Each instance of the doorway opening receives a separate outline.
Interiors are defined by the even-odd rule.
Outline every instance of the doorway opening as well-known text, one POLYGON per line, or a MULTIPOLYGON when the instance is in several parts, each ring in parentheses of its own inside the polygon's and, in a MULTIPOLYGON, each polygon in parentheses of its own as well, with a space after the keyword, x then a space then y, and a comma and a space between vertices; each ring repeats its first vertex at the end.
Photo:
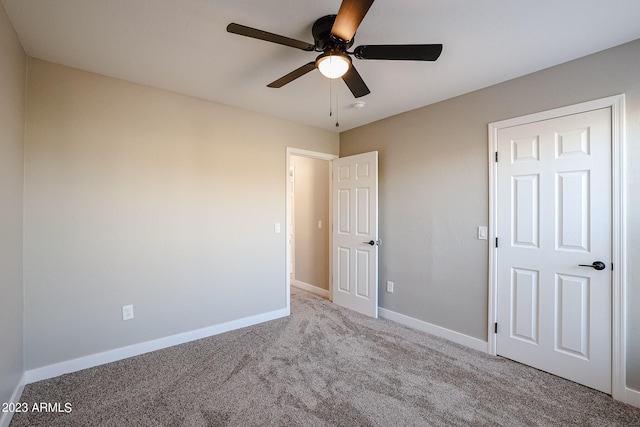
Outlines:
POLYGON ((287 270, 286 289, 287 307, 290 311, 290 298, 291 286, 303 289, 327 299, 331 299, 332 288, 331 271, 332 266, 331 253, 332 236, 331 221, 332 204, 331 189, 331 161, 339 156, 292 148, 287 148, 287 196, 286 217, 287 243, 286 252, 287 270))

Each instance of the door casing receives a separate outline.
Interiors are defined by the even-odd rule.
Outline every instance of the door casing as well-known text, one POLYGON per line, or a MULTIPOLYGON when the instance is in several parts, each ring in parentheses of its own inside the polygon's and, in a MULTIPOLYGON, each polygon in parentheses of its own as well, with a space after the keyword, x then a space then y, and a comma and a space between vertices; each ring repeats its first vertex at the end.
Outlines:
MULTIPOLYGON (((625 158, 624 124, 625 112, 625 95, 621 94, 605 98, 497 122, 489 124, 488 132, 489 188, 489 242, 493 243, 498 236, 496 232, 497 228, 497 164, 495 160, 497 149, 499 129, 605 108, 611 108, 612 116, 612 258, 614 267, 612 274, 612 373, 612 398, 626 402, 630 401, 626 386, 626 291, 627 284, 626 275, 626 207, 624 190, 625 184, 624 162, 625 158)), ((496 356, 496 336, 493 329, 497 318, 497 273, 498 249, 491 243, 489 254, 488 337, 488 352, 496 356)))

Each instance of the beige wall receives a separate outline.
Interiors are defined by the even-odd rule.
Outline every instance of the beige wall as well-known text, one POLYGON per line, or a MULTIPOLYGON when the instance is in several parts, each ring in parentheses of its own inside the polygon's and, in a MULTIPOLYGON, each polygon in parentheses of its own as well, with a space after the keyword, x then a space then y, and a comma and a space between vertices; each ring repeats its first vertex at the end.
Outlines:
POLYGON ((25 365, 30 369, 285 308, 286 233, 274 234, 274 223, 285 224, 286 146, 337 154, 339 138, 335 133, 36 60, 28 59, 27 117, 25 155, 25 365), (126 322, 121 321, 121 305, 134 304, 135 319, 126 322))
MULTIPOLYGON (((23 155, 26 57, 3 7, 0 6, 0 237, 0 403, 8 402, 19 385, 23 372, 23 249, 23 155)), ((0 413, 0 425, 4 414, 0 413)))
POLYGON ((640 40, 520 78, 358 128, 341 134, 341 156, 377 150, 380 156, 380 235, 384 242, 380 249, 380 283, 390 280, 395 282, 395 294, 380 293, 380 304, 384 308, 483 340, 487 339, 488 242, 476 240, 476 226, 488 224, 488 152, 487 131, 488 123, 626 92, 627 171, 628 235, 628 339, 627 370, 628 386, 640 391, 640 248, 640 72, 640 40))
POLYGON ((329 213, 329 180, 330 174, 329 161, 325 160, 295 156, 291 156, 291 164, 295 169, 295 186, 294 207, 295 229, 295 265, 294 280, 329 291, 329 226, 330 222, 329 213), (322 228, 318 227, 318 221, 322 221, 322 228))

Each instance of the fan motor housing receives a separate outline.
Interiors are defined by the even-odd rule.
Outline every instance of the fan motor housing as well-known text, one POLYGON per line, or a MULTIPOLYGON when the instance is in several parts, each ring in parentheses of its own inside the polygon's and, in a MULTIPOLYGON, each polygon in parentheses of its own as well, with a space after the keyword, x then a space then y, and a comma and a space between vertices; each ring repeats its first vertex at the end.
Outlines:
POLYGON ((354 36, 348 43, 342 42, 331 35, 331 31, 337 15, 327 15, 315 21, 312 28, 312 34, 314 39, 316 50, 323 51, 330 49, 337 49, 344 51, 353 45, 355 38, 354 36))

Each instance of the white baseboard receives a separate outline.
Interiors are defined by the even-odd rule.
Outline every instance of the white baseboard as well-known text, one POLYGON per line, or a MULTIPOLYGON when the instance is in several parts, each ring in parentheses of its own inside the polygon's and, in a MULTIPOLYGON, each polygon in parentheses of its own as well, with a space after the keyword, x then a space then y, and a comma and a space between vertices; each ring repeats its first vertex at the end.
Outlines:
POLYGON ((625 392, 625 398, 624 402, 630 405, 640 408, 640 391, 637 391, 626 387, 625 392))
POLYGON ((379 307, 379 316, 384 318, 439 337, 444 338, 455 343, 483 352, 488 353, 488 343, 484 341, 423 321, 379 307))
POLYGON ((293 286, 299 288, 317 295, 326 299, 330 299, 329 291, 307 283, 296 280, 295 279, 292 283, 293 286))
POLYGON ((282 309, 232 321, 192 331, 182 333, 158 339, 128 346, 70 360, 42 367, 29 370, 25 373, 25 382, 28 384, 69 373, 120 360, 169 347, 204 338, 241 328, 288 316, 290 313, 288 309, 282 309))
MULTIPOLYGON (((7 403, 18 403, 22 395, 25 385, 25 375, 23 374, 19 382, 16 386, 12 395, 10 399, 7 403)), ((0 427, 9 427, 13 414, 12 412, 8 412, 4 413, 0 413, 0 427)))

